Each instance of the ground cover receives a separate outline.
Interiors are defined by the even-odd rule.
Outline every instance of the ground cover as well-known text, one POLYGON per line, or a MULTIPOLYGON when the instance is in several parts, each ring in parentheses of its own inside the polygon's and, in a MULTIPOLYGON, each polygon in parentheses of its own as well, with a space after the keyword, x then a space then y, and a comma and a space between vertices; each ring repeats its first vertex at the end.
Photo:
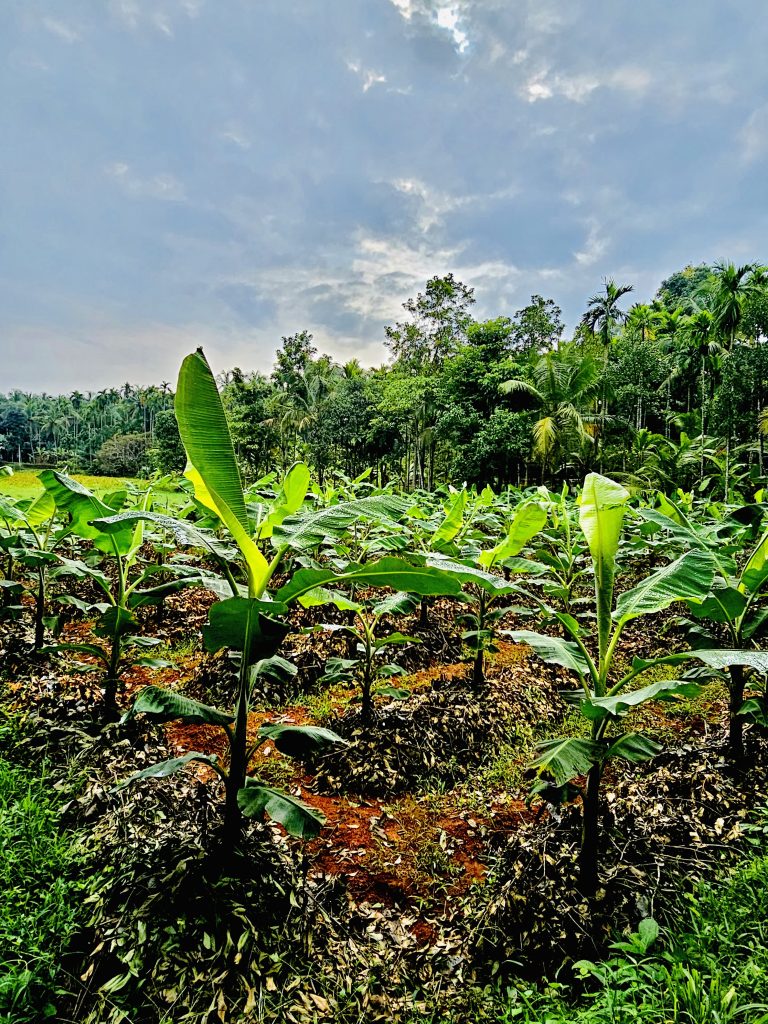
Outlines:
MULTIPOLYGON (((33 500, 41 495, 45 489, 39 479, 39 469, 17 469, 10 475, 0 475, 0 495, 6 495, 10 498, 24 500, 33 500)), ((101 476, 82 474, 72 474, 74 479, 100 496, 122 489, 127 486, 146 487, 147 482, 136 478, 101 476)), ((175 490, 161 485, 153 490, 157 503, 162 507, 168 509, 176 509, 182 506, 186 499, 175 490)))
MULTIPOLYGON (((7 715, 26 717, 26 751, 49 764, 57 787, 75 770, 83 785, 64 810, 63 826, 83 831, 87 917, 70 949, 78 964, 63 1015, 86 1024, 233 1021, 501 1020, 554 998, 547 1012, 563 1014, 563 1000, 587 999, 621 940, 637 952, 658 925, 671 936, 694 888, 728 874, 750 848, 755 811, 768 804, 768 767, 764 585, 768 583, 768 540, 765 505, 680 507, 661 494, 635 495, 600 474, 588 474, 577 499, 539 490, 398 494, 361 482, 342 494, 319 489, 303 463, 244 492, 213 375, 199 351, 184 361, 176 407, 196 498, 180 519, 154 507, 152 491, 104 499, 61 473, 43 472, 44 498, 31 504, 2 501, 1 700, 7 715)), ((679 1021, 705 1024, 686 1009, 679 1021)))

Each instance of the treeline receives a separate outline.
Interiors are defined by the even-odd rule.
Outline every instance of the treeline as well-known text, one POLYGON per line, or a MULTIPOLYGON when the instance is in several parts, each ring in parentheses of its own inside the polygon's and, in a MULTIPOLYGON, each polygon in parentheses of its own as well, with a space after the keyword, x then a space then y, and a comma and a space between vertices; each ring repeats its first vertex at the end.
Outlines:
MULTIPOLYGON (((473 291, 450 274, 428 280, 425 291, 403 304, 404 319, 384 329, 392 359, 382 368, 364 369, 355 359, 341 366, 317 351, 307 330, 282 339, 271 375, 232 370, 219 378, 238 453, 247 475, 254 478, 303 458, 310 462, 321 480, 334 471, 353 477, 370 468, 381 483, 394 478, 407 487, 430 487, 441 481, 502 485, 577 480, 593 468, 644 486, 698 488, 714 493, 759 486, 766 469, 764 443, 768 428, 768 269, 756 264, 688 267, 663 281, 651 304, 631 304, 632 286, 608 280, 589 301, 574 337, 565 341, 561 308, 537 294, 516 314, 479 322, 472 317, 473 291)), ((0 455, 5 461, 42 462, 121 475, 183 469, 184 458, 174 421, 170 386, 162 385, 54 397, 13 392, 0 400, 0 455)))

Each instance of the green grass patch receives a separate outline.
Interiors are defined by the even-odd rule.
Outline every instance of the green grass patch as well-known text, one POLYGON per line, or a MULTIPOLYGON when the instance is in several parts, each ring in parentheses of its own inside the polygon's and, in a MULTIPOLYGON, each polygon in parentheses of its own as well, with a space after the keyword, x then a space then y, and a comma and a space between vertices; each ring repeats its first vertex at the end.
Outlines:
MULTIPOLYGON (((39 470, 33 469, 15 470, 11 476, 0 475, 0 493, 14 499, 34 499, 43 492, 43 486, 38 478, 39 470)), ((147 487, 147 481, 133 478, 124 478, 75 474, 71 477, 99 495, 123 489, 130 484, 142 488, 147 487)), ((153 490, 156 509, 162 510, 175 510, 186 504, 188 500, 187 495, 174 491, 161 488, 153 490)))
POLYGON ((645 922, 638 933, 613 944, 613 957, 600 964, 584 962, 577 967, 593 989, 578 1007, 569 1002, 567 988, 555 984, 544 992, 523 987, 508 994, 508 1004, 496 1019, 499 1024, 680 1024, 766 1024, 768 1020, 768 919, 764 910, 768 903, 768 857, 762 856, 750 861, 713 884, 700 882, 686 898, 687 910, 679 931, 656 940, 654 922, 645 922))
POLYGON ((59 796, 53 788, 45 768, 36 776, 0 752, 0 940, 0 1024, 22 1024, 44 1020, 54 1015, 57 995, 65 981, 60 975, 61 959, 78 925, 81 883, 77 880, 78 852, 75 838, 60 829, 58 817, 59 796))

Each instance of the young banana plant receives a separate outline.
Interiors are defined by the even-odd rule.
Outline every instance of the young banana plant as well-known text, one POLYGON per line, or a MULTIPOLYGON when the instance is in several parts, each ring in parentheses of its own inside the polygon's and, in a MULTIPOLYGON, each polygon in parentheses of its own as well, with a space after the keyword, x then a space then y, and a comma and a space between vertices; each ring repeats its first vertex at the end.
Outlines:
MULTIPOLYGON (((254 525, 249 515, 227 421, 213 375, 201 349, 183 359, 176 391, 176 412, 181 438, 188 456, 187 476, 193 483, 197 501, 216 515, 239 550, 245 575, 244 585, 229 574, 232 596, 213 604, 204 633, 204 645, 209 652, 229 648, 239 652, 240 668, 237 699, 231 715, 157 688, 140 693, 132 713, 142 712, 157 721, 186 720, 226 726, 230 751, 226 769, 216 765, 225 787, 223 845, 231 853, 241 836, 245 817, 274 816, 291 834, 309 839, 322 826, 322 815, 287 795, 279 793, 248 774, 253 752, 248 739, 248 719, 255 665, 275 656, 290 627, 284 618, 291 604, 318 586, 351 582, 419 593, 450 593, 455 584, 438 573, 391 557, 363 565, 351 564, 342 570, 301 569, 273 596, 267 586, 289 550, 311 549, 366 514, 404 515, 403 503, 389 497, 373 497, 342 503, 305 515, 300 512, 309 482, 307 469, 298 463, 285 477, 279 499, 267 516, 254 525), (259 544, 269 542, 275 554, 268 560, 259 544)), ((263 725, 258 737, 274 738, 277 747, 291 753, 317 749, 343 740, 327 730, 285 726, 278 735, 263 725)), ((169 527, 195 544, 195 527, 156 514, 138 511, 98 520, 99 530, 119 532, 132 522, 147 519, 169 527)), ((194 759, 211 762, 208 755, 192 751, 182 759, 174 759, 144 770, 138 777, 169 775, 194 759)))
MULTIPOLYGON (((661 496, 658 508, 638 510, 646 521, 665 530, 677 544, 707 552, 713 561, 715 572, 711 590, 703 601, 687 602, 693 621, 684 620, 691 640, 698 646, 737 649, 760 642, 768 631, 768 607, 763 603, 768 587, 768 529, 748 551, 746 562, 736 558, 744 549, 745 523, 764 527, 765 511, 764 506, 747 506, 731 515, 726 522, 698 523, 679 505, 661 496), (727 534, 736 529, 736 543, 730 543, 727 534)), ((765 697, 754 697, 745 701, 745 688, 749 672, 760 671, 751 666, 735 663, 728 666, 729 716, 729 749, 732 757, 739 762, 744 756, 743 725, 749 719, 768 726, 768 703, 765 697)))
POLYGON ((707 599, 716 569, 710 552, 690 550, 614 599, 616 560, 629 493, 619 484, 594 472, 586 477, 579 503, 579 522, 593 561, 597 615, 596 637, 585 636, 577 620, 568 614, 547 609, 560 623, 570 640, 523 630, 508 631, 513 640, 529 645, 543 661, 563 667, 576 675, 582 690, 577 695, 579 710, 590 726, 590 738, 564 737, 543 742, 532 765, 546 777, 533 790, 553 801, 574 796, 574 781, 586 776, 586 782, 579 791, 582 801, 582 837, 580 859, 580 883, 585 894, 593 895, 598 885, 599 817, 600 786, 606 763, 616 757, 637 763, 655 755, 661 748, 655 741, 639 733, 623 731, 622 721, 631 710, 650 700, 669 700, 698 693, 699 685, 687 679, 658 680, 633 691, 628 688, 643 672, 660 665, 677 665, 695 659, 714 669, 729 664, 754 665, 768 661, 768 654, 751 651, 698 650, 665 655, 647 660, 635 659, 630 670, 617 676, 614 669, 618 644, 625 627, 638 617, 656 614, 676 602, 701 602, 707 599), (588 649, 596 641, 596 654, 588 649))
MULTIPOLYGON (((151 604, 184 587, 205 582, 205 574, 192 567, 167 563, 162 569, 164 575, 172 577, 157 584, 158 566, 141 564, 139 553, 144 541, 144 523, 123 518, 116 529, 107 533, 94 524, 98 517, 112 516, 115 509, 78 482, 59 472, 44 469, 39 475, 47 495, 61 515, 70 521, 61 536, 73 535, 92 542, 97 550, 114 559, 114 576, 105 573, 97 566, 85 561, 59 557, 51 575, 90 579, 102 593, 104 600, 89 606, 68 595, 62 600, 98 614, 93 631, 104 643, 57 643, 41 648, 44 653, 67 652, 95 657, 104 671, 103 716, 110 721, 118 717, 117 696, 121 678, 129 667, 138 664, 154 668, 165 667, 170 663, 139 652, 160 642, 152 638, 139 636, 140 625, 134 613, 140 607, 151 604)), ((119 508, 125 496, 119 492, 107 497, 119 508)), ((146 491, 143 500, 147 505, 151 499, 151 492, 146 491)))
POLYGON ((461 635, 471 648, 473 665, 472 674, 473 688, 479 692, 485 681, 485 655, 496 651, 495 640, 498 622, 512 609, 500 602, 520 592, 517 584, 491 571, 499 566, 503 567, 507 575, 531 572, 545 567, 518 556, 525 546, 545 525, 548 512, 540 502, 524 501, 516 509, 506 536, 494 547, 478 552, 474 559, 456 560, 437 554, 428 556, 426 563, 452 575, 466 587, 461 599, 470 606, 471 611, 462 617, 464 624, 470 627, 461 635))
POLYGON ((6 526, 2 540, 10 566, 21 565, 32 574, 34 582, 30 583, 16 579, 9 573, 1 583, 8 596, 18 598, 26 591, 32 596, 34 608, 34 634, 33 647, 36 652, 42 648, 45 637, 48 579, 51 568, 58 563, 55 548, 63 533, 56 523, 56 507, 50 495, 45 492, 24 507, 0 497, 0 517, 6 526))
POLYGON ((359 683, 361 691, 361 715, 363 723, 369 724, 373 716, 374 698, 377 694, 394 699, 406 699, 410 691, 391 685, 392 678, 406 674, 397 663, 383 661, 383 657, 390 654, 390 648, 407 644, 420 644, 422 640, 395 630, 382 635, 380 628, 384 619, 412 613, 416 600, 407 593, 395 593, 377 601, 361 600, 351 601, 342 594, 320 587, 299 598, 299 602, 304 608, 331 603, 341 610, 353 612, 354 618, 350 624, 340 625, 333 623, 322 624, 310 629, 343 632, 354 641, 357 657, 329 658, 321 682, 330 683, 359 683))

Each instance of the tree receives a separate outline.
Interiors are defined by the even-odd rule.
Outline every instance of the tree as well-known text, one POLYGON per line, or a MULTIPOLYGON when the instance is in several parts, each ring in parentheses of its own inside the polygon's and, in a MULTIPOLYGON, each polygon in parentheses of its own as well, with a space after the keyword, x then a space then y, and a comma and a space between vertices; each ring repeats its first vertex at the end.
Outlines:
POLYGON ((170 408, 159 412, 156 416, 154 422, 154 445, 148 450, 148 455, 153 468, 163 474, 180 473, 184 470, 186 463, 186 454, 182 444, 174 411, 170 408))
POLYGON ((500 389, 504 394, 520 393, 530 396, 537 405, 537 417, 533 425, 532 456, 541 463, 542 481, 546 479, 550 471, 563 470, 571 455, 580 455, 584 448, 593 441, 596 419, 593 409, 600 390, 602 375, 601 367, 594 357, 583 353, 574 345, 541 356, 531 368, 531 381, 518 378, 501 383, 500 389))
POLYGON ((643 344, 647 339, 652 338, 655 330, 661 318, 660 312, 649 305, 637 303, 631 307, 626 317, 626 327, 628 332, 639 337, 643 344))
POLYGON ((276 385, 263 375, 258 373, 245 374, 237 366, 231 373, 229 382, 222 388, 222 400, 229 420, 231 433, 238 460, 248 473, 256 477, 266 474, 273 466, 275 453, 279 443, 278 431, 270 422, 271 408, 276 392, 276 385))
POLYGON ((747 300, 761 295, 765 287, 765 269, 753 264, 746 264, 738 267, 730 262, 719 262, 715 265, 711 277, 702 285, 701 292, 710 302, 714 321, 714 326, 727 353, 732 350, 740 327, 747 300))
POLYGON ((706 263, 695 266, 689 264, 682 270, 674 273, 662 281, 655 297, 662 307, 668 311, 682 308, 687 310, 698 291, 711 274, 711 269, 706 263))
POLYGON ((604 292, 593 295, 588 301, 587 309, 582 318, 582 324, 601 340, 605 358, 617 327, 625 323, 628 314, 619 308, 619 301, 627 294, 634 290, 632 285, 617 286, 613 279, 607 279, 604 283, 604 292))
POLYGON ((139 433, 116 435, 103 443, 96 454, 96 462, 100 471, 107 475, 114 476, 128 476, 133 477, 143 475, 147 468, 148 456, 147 452, 148 444, 147 434, 139 433))
POLYGON ((410 319, 385 328, 386 343, 397 360, 416 368, 440 367, 445 359, 456 351, 457 347, 465 338, 471 319, 467 311, 474 301, 473 289, 454 279, 453 274, 449 273, 444 277, 433 277, 427 282, 426 291, 405 302, 402 307, 409 315, 410 319))
POLYGON ((546 299, 536 294, 531 296, 530 303, 516 312, 512 320, 511 335, 514 349, 522 353, 538 354, 558 346, 565 326, 562 320, 562 312, 552 299, 546 299))

